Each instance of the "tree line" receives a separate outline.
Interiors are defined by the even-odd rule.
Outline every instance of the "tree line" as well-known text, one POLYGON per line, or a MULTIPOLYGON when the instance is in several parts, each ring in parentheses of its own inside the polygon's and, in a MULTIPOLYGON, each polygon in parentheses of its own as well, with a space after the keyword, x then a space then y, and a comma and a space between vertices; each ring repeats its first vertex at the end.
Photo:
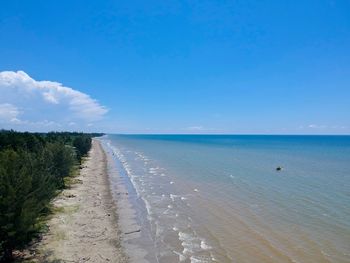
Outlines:
POLYGON ((0 261, 7 262, 13 259, 12 253, 14 249, 21 249, 33 239, 38 233, 40 229, 39 223, 39 219, 43 216, 48 213, 48 205, 50 201, 61 189, 65 188, 65 177, 69 176, 76 165, 81 163, 82 159, 88 152, 91 147, 92 137, 100 136, 103 134, 95 133, 77 133, 63 132, 35 133, 10 131, 0 130, 0 261))

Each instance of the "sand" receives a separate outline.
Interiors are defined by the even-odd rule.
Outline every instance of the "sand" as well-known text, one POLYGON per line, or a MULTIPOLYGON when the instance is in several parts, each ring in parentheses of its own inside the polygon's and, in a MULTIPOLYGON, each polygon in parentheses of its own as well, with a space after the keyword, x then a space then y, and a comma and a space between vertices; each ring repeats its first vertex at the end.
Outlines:
POLYGON ((53 202, 56 212, 48 222, 49 230, 44 236, 39 245, 38 250, 43 262, 127 262, 128 259, 123 250, 121 243, 121 233, 118 227, 116 209, 110 190, 107 169, 107 162, 106 155, 101 146, 99 140, 93 140, 92 147, 88 157, 83 164, 79 175, 74 178, 75 182, 70 189, 64 190, 53 202))

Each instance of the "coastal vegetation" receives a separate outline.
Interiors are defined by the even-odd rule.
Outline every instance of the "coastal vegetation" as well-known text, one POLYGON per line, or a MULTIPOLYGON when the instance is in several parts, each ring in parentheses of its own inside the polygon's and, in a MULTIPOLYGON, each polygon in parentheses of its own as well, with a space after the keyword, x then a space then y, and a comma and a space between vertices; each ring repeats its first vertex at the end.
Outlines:
POLYGON ((7 262, 13 260, 13 250, 22 248, 30 242, 39 233, 41 224, 40 223, 42 218, 49 213, 49 204, 53 197, 55 197, 59 191, 65 188, 65 180, 80 163, 91 147, 91 138, 102 134, 94 133, 90 134, 82 133, 56 132, 44 133, 35 133, 8 131, 2 130, 0 133, 0 261, 7 262))

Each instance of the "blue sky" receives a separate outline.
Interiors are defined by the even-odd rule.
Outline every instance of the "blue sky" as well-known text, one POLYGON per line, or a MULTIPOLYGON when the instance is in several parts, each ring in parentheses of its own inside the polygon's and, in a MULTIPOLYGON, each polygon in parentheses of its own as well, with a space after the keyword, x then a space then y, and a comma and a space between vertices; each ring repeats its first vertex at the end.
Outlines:
POLYGON ((239 133, 296 134, 350 134, 350 1, 249 1, 86 1, 2 1, 0 12, 0 104, 0 127, 22 130, 91 130, 121 133, 239 133))

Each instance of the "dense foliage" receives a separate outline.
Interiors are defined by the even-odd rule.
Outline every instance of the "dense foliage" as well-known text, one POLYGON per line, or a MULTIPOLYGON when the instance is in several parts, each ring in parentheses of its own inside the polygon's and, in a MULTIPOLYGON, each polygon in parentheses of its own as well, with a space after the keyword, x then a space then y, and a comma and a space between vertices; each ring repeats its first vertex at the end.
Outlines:
POLYGON ((65 187, 64 178, 70 175, 72 169, 76 163, 81 162, 81 158, 88 153, 91 146, 91 137, 98 136, 102 134, 64 133, 53 132, 45 134, 41 133, 21 133, 13 131, 0 131, 0 258, 4 261, 8 261, 12 259, 12 251, 23 246, 29 242, 38 231, 38 220, 47 209, 50 200, 54 197, 58 190, 65 187))

